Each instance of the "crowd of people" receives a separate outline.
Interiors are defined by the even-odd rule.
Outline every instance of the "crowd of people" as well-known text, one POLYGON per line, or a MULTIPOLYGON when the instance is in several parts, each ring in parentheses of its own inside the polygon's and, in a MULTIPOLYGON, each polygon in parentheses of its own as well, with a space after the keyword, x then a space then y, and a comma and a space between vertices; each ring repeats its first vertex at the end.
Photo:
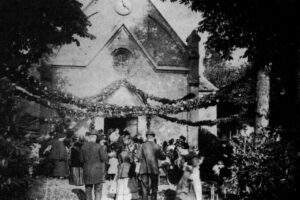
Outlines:
POLYGON ((45 151, 49 151, 49 156, 53 163, 52 176, 62 179, 68 178, 70 184, 78 186, 85 185, 86 199, 93 200, 92 193, 94 189, 94 200, 100 200, 101 198, 103 185, 105 182, 109 185, 107 193, 112 198, 118 200, 140 199, 145 200, 150 196, 152 200, 157 200, 158 186, 161 178, 165 178, 166 184, 172 184, 177 185, 176 196, 177 200, 202 200, 202 188, 200 176, 200 166, 204 159, 201 155, 196 147, 189 147, 184 136, 180 136, 176 141, 173 139, 157 144, 155 133, 151 131, 147 131, 145 139, 138 135, 132 136, 130 132, 126 130, 121 131, 117 128, 108 130, 106 134, 101 130, 90 130, 82 139, 74 135, 67 140, 62 134, 56 134, 55 139, 45 151))

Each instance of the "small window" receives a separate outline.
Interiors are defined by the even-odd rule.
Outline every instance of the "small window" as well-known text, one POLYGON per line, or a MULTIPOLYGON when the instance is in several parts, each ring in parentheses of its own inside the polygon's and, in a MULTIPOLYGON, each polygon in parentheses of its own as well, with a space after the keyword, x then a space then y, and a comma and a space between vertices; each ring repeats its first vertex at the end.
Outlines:
POLYGON ((123 48, 119 48, 114 51, 112 55, 113 55, 113 64, 115 69, 120 72, 125 72, 124 70, 126 70, 127 71, 129 67, 131 64, 133 55, 132 54, 128 49, 123 48))

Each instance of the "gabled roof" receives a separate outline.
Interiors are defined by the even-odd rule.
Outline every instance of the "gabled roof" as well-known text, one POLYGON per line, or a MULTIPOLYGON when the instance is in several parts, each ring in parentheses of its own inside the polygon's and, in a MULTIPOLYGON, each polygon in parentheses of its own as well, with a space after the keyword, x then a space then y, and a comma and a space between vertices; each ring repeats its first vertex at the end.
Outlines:
POLYGON ((96 39, 92 40, 85 38, 78 38, 81 46, 77 46, 73 43, 60 47, 57 52, 52 55, 47 61, 50 65, 55 66, 78 67, 86 67, 105 46, 108 41, 112 39, 113 35, 117 33, 120 28, 124 29, 135 41, 145 56, 150 62, 155 70, 167 72, 179 72, 186 73, 188 70, 185 65, 177 65, 175 66, 163 64, 158 66, 158 62, 151 55, 151 51, 148 51, 147 47, 143 45, 139 39, 139 35, 135 35, 133 32, 147 17, 155 20, 159 26, 163 27, 176 46, 184 52, 186 51, 186 45, 177 34, 161 14, 153 3, 149 0, 131 0, 135 4, 135 8, 132 13, 124 17, 120 17, 113 11, 114 1, 110 0, 94 1, 96 0, 80 0, 84 4, 83 9, 87 16, 91 16, 89 19, 92 25, 89 29, 90 33, 96 36, 96 39))
MULTIPOLYGON (((129 30, 125 24, 119 24, 114 27, 114 28, 112 32, 107 35, 110 37, 106 37, 105 41, 107 42, 101 46, 103 47, 100 46, 98 51, 94 53, 94 55, 89 57, 85 62, 80 64, 80 65, 73 64, 72 67, 76 66, 80 67, 88 66, 97 56, 105 47, 109 46, 116 37, 123 31, 127 34, 132 41, 138 46, 142 53, 152 66, 155 71, 170 71, 174 72, 175 71, 179 72, 186 73, 190 70, 189 69, 185 67, 165 66, 158 66, 151 56, 149 54, 142 44, 138 39, 136 35, 129 30)), ((54 63, 53 66, 60 66, 58 65, 54 63)), ((69 66, 67 65, 61 65, 67 67, 69 66)))
MULTIPOLYGON (((142 44, 138 39, 136 35, 129 30, 125 24, 122 24, 112 35, 111 37, 101 49, 97 54, 104 48, 108 46, 123 30, 129 37, 131 39, 135 42, 145 57, 151 64, 153 66, 154 70, 163 71, 175 71, 173 70, 184 72, 188 72, 189 69, 185 67, 162 66, 158 66, 151 56, 149 54, 142 44)), ((92 61, 91 59, 90 63, 92 61)))
MULTIPOLYGON (((181 39, 177 33, 172 27, 169 23, 157 8, 153 3, 151 0, 147 0, 151 6, 152 6, 154 10, 152 11, 156 12, 157 16, 159 19, 156 20, 161 20, 164 25, 164 27, 168 29, 169 33, 176 43, 181 49, 186 51, 188 49, 186 49, 187 47, 183 40, 181 39)), ((153 19, 153 16, 152 17, 153 19)))
MULTIPOLYGON (((170 34, 173 38, 176 43, 184 50, 186 50, 186 45, 182 39, 179 36, 176 32, 161 13, 154 4, 151 0, 146 0, 153 9, 152 12, 152 13, 156 12, 154 13, 158 16, 154 19, 159 20, 161 20, 166 28, 167 28, 170 34), (157 19, 158 18, 160 19, 157 19)), ((83 11, 87 10, 89 7, 93 6, 93 2, 95 5, 97 2, 97 0, 77 0, 83 4, 83 11)), ((143 0, 139 0, 137 1, 141 1, 143 0)), ((149 16, 152 17, 153 19, 153 16, 149 16)))

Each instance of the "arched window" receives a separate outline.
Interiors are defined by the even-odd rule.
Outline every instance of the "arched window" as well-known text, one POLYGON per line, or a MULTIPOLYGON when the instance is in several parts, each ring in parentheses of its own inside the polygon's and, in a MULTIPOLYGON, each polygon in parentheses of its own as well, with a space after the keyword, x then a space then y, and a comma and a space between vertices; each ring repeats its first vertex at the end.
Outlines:
POLYGON ((114 67, 117 71, 124 72, 125 69, 127 71, 132 62, 133 55, 132 54, 128 49, 124 48, 119 48, 115 50, 114 50, 112 54, 113 56, 113 63, 114 67))

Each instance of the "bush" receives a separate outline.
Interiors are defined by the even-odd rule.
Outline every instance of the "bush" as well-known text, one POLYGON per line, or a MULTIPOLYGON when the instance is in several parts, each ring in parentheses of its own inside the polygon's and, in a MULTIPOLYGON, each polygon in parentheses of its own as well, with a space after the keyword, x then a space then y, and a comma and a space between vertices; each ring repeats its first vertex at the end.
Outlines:
POLYGON ((30 184, 32 180, 30 176, 28 170, 31 163, 29 156, 29 148, 23 145, 21 141, 12 141, 5 139, 0 135, 0 161, 1 159, 0 168, 0 192, 1 200, 10 199, 22 199, 22 200, 26 199, 25 195, 28 190, 30 184))
POLYGON ((265 131, 264 134, 256 135, 254 140, 254 135, 246 136, 237 136, 233 139, 232 144, 234 148, 233 159, 233 164, 231 168, 232 172, 232 176, 229 178, 225 178, 225 182, 223 186, 223 191, 225 191, 226 197, 231 200, 235 199, 244 200, 277 200, 284 199, 288 196, 292 196, 296 191, 296 187, 294 178, 296 157, 295 145, 294 142, 283 140, 278 133, 273 133, 265 131))

